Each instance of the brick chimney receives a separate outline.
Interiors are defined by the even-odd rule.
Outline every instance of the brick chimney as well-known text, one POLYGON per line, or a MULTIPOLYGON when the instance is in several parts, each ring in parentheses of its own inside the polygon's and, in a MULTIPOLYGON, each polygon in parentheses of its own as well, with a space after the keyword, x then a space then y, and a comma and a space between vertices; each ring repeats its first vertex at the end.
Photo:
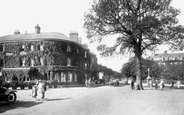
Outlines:
POLYGON ((15 30, 14 34, 16 35, 21 33, 20 32, 19 30, 15 30))
POLYGON ((38 34, 40 33, 40 29, 41 29, 39 25, 37 24, 36 23, 35 29, 35 33, 38 34))

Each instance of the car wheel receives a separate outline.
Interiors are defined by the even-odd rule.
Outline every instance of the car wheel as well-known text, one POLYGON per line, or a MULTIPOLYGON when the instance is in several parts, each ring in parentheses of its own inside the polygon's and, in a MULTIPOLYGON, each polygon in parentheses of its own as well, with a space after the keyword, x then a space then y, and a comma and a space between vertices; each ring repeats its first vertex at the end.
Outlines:
POLYGON ((6 100, 8 104, 15 103, 15 102, 17 98, 16 94, 14 92, 10 92, 7 96, 7 100, 6 100))

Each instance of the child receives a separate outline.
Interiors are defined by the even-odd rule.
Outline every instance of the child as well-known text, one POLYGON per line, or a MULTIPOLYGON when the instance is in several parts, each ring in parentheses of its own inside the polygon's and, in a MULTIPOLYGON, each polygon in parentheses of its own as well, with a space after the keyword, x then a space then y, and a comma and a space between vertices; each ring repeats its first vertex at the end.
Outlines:
POLYGON ((32 97, 36 99, 37 99, 37 85, 34 85, 32 88, 32 97))

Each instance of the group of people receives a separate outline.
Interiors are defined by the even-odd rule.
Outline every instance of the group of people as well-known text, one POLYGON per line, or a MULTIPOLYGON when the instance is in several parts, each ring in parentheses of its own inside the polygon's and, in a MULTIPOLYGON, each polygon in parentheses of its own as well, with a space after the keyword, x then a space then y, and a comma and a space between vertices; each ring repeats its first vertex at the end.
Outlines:
MULTIPOLYGON (((174 80, 171 80, 171 82, 169 82, 170 88, 173 89, 175 83, 174 80)), ((177 80, 176 83, 178 90, 180 87, 181 81, 179 80, 177 80)))
MULTIPOLYGON (((157 89, 160 88, 162 91, 164 89, 165 85, 164 81, 165 80, 161 79, 159 84, 159 81, 156 79, 153 79, 149 80, 148 84, 151 89, 153 86, 154 86, 156 90, 157 89), (155 85, 153 85, 154 83, 155 85)), ((133 90, 135 89, 135 81, 133 78, 130 83, 132 91, 133 90)), ((171 89, 173 89, 175 83, 174 80, 172 80, 169 82, 170 88, 171 89)), ((179 88, 180 88, 181 81, 179 80, 177 80, 176 84, 178 89, 179 88)))
MULTIPOLYGON (((158 80, 150 80, 149 83, 150 88, 154 87, 153 86, 153 83, 155 83, 155 89, 158 89, 159 85, 158 80)), ((165 86, 164 80, 162 78, 160 81, 160 89, 163 90, 165 86)), ((169 82, 170 88, 171 89, 173 89, 175 83, 174 80, 172 80, 169 82)), ((176 83, 178 88, 180 88, 180 81, 179 79, 176 83)))
POLYGON ((32 88, 32 97, 36 99, 36 100, 39 99, 42 101, 45 97, 46 87, 46 83, 41 80, 38 80, 34 86, 32 88))
POLYGON ((151 89, 153 87, 153 83, 155 83, 155 89, 158 89, 159 88, 159 84, 160 86, 160 89, 163 90, 165 86, 164 80, 162 79, 160 80, 160 85, 158 81, 157 79, 153 79, 149 80, 149 83, 148 84, 151 89))
POLYGON ((94 81, 90 78, 88 79, 86 79, 85 82, 85 86, 88 88, 92 88, 92 85, 94 85, 94 81))

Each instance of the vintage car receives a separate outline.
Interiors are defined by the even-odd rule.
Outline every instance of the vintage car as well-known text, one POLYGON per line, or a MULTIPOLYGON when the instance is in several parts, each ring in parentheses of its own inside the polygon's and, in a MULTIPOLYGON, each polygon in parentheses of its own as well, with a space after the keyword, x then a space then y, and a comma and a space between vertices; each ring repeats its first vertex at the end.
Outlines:
POLYGON ((0 87, 0 101, 3 101, 8 103, 9 104, 15 103, 15 102, 17 98, 16 91, 14 90, 8 89, 5 87, 0 87))
POLYGON ((112 79, 109 83, 110 86, 119 86, 119 80, 117 79, 113 80, 112 79))

